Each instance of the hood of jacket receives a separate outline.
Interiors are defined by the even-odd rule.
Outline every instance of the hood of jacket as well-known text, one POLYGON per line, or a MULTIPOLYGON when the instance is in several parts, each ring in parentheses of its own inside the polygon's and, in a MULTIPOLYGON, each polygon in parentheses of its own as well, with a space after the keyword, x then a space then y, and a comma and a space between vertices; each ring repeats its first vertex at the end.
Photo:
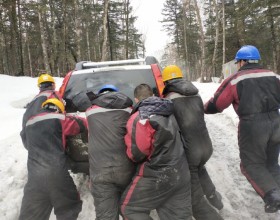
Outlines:
POLYGON ((146 119, 150 118, 151 115, 155 115, 168 116, 172 114, 173 114, 173 105, 172 101, 168 100, 169 99, 164 99, 154 96, 148 98, 143 100, 136 105, 133 112, 137 111, 138 109, 141 120, 142 119, 146 119))
POLYGON ((93 100, 91 102, 92 105, 96 105, 104 108, 115 109, 123 109, 132 106, 133 104, 132 100, 129 97, 122 93, 118 92, 110 92, 103 94, 99 95, 93 100))
POLYGON ((174 79, 167 82, 163 91, 163 95, 166 96, 168 93, 173 92, 179 93, 179 94, 187 96, 192 96, 198 94, 198 89, 189 81, 182 79, 174 79))

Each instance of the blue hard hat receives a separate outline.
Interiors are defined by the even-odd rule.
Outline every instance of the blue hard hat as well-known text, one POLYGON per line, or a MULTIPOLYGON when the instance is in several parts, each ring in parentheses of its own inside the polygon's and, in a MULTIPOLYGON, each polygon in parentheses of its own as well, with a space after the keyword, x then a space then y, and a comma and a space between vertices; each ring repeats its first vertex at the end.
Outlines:
POLYGON ((260 60, 260 54, 258 50, 255 46, 250 45, 246 45, 244 46, 243 46, 239 49, 237 53, 236 52, 235 60, 260 60))
POLYGON ((100 94, 106 91, 118 92, 119 91, 117 87, 111 84, 107 84, 103 86, 102 86, 100 90, 99 89, 98 94, 100 94))

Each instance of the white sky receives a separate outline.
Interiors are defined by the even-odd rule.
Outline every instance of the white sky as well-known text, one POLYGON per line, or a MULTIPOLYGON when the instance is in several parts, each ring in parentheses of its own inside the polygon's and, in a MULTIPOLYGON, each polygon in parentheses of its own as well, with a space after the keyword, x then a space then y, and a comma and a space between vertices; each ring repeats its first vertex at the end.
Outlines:
POLYGON ((143 35, 146 35, 146 40, 145 44, 146 48, 146 56, 151 55, 156 56, 159 60, 161 52, 164 48, 167 42, 168 38, 167 34, 162 29, 162 24, 158 21, 162 20, 161 12, 162 11, 165 0, 131 0, 132 5, 134 9, 134 13, 138 18, 136 22, 136 26, 143 35))

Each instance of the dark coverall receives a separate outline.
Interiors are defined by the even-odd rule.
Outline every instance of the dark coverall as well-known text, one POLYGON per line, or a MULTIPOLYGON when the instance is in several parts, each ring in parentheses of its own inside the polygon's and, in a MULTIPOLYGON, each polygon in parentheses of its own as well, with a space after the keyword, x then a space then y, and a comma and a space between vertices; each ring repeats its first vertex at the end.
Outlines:
POLYGON ((215 93, 213 97, 205 104, 205 113, 211 114, 221 112, 231 104, 232 104, 239 118, 239 123, 238 140, 240 152, 241 166, 241 170, 258 194, 263 198, 266 203, 272 201, 278 197, 279 203, 280 195, 280 170, 278 162, 280 143, 280 117, 279 113, 280 101, 280 84, 278 75, 269 70, 263 69, 257 64, 246 64, 240 68, 237 73, 224 80, 224 81, 215 93), (276 192, 271 194, 272 190, 276 192))
POLYGON ((127 188, 122 197, 121 210, 125 220, 148 220, 152 219, 149 215, 151 210, 156 209, 161 220, 169 220, 173 219, 180 220, 192 220, 191 199, 190 176, 188 164, 178 126, 173 113, 173 105, 171 101, 166 99, 161 99, 157 97, 150 97, 140 102, 139 102, 134 111, 127 124, 127 133, 125 137, 125 141, 127 145, 127 155, 134 161, 138 163, 137 171, 133 180, 127 188))
MULTIPOLYGON (((44 102, 48 99, 52 98, 56 98, 62 101, 62 99, 59 93, 55 91, 50 89, 45 89, 47 90, 42 90, 35 96, 31 102, 27 104, 26 110, 23 116, 22 125, 22 130, 20 134, 24 144, 26 141, 25 139, 24 141, 25 135, 23 132, 25 132, 25 130, 24 128, 28 119, 33 116, 39 113, 39 112, 42 108, 41 106, 43 102, 44 102)), ((25 148, 27 148, 26 145, 25 148)))
POLYGON ((96 216, 96 220, 115 220, 119 219, 119 204, 121 195, 125 189, 132 180, 132 177, 135 172, 135 166, 129 159, 126 154, 126 148, 124 140, 124 137, 126 133, 126 124, 132 110, 132 106, 133 102, 130 98, 119 92, 109 92, 109 93, 98 95, 98 97, 92 101, 92 107, 87 109, 86 113, 89 129, 89 157, 90 169, 91 191, 94 201, 96 216))
POLYGON ((66 136, 71 135, 75 135, 82 132, 86 129, 86 121, 81 118, 67 116, 63 114, 51 112, 43 108, 40 113, 32 117, 28 120, 24 129, 25 136, 23 140, 28 152, 28 160, 27 164, 28 172, 28 180, 24 190, 19 220, 32 220, 37 219, 44 220, 48 220, 53 207, 54 212, 58 220, 73 220, 77 219, 78 215, 82 208, 82 201, 81 201, 75 185, 69 173, 66 163, 65 148, 66 136))
POLYGON ((204 165, 205 165, 211 156, 213 151, 211 139, 210 139, 204 118, 204 111, 202 99, 198 94, 198 89, 190 82, 183 79, 174 79, 167 82, 162 94, 167 98, 171 99, 174 105, 174 114, 186 144, 186 153, 189 165, 191 176, 192 207, 193 215, 196 220, 216 220, 223 219, 219 214, 205 199, 204 195, 209 196, 215 193, 216 189, 204 165))

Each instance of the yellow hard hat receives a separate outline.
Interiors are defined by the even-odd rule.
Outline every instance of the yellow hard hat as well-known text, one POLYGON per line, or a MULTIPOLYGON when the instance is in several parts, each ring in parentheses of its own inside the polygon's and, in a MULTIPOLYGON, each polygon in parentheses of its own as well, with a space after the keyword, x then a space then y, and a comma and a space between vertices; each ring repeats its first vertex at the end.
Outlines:
POLYGON ((162 72, 162 76, 163 82, 173 79, 178 78, 183 78, 183 75, 181 70, 178 66, 174 65, 170 65, 166 67, 165 67, 163 71, 162 72))
POLYGON ((43 83, 48 82, 55 83, 54 78, 49 74, 43 74, 39 76, 38 81, 38 87, 40 87, 40 84, 43 83))
POLYGON ((63 103, 58 99, 54 98, 50 98, 52 99, 48 99, 44 102, 43 102, 41 107, 43 108, 44 107, 48 104, 52 104, 56 106, 60 111, 60 112, 64 113, 65 109, 65 107, 63 103))

